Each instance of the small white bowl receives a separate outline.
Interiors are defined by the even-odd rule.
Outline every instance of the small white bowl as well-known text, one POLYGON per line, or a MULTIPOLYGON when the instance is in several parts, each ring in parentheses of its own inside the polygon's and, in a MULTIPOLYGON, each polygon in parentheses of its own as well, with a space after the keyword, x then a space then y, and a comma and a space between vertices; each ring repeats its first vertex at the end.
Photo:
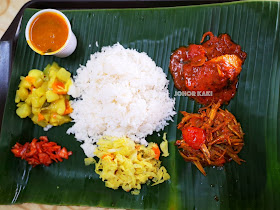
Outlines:
POLYGON ((77 41, 76 37, 73 32, 72 32, 70 23, 67 17, 61 12, 57 10, 53 9, 44 9, 34 14, 29 20, 26 27, 25 34, 26 40, 31 49, 37 53, 41 55, 53 55, 62 58, 66 57, 72 54, 75 50, 77 45, 77 41), (30 27, 34 19, 39 15, 47 12, 52 12, 57 14, 61 16, 65 21, 68 27, 68 36, 66 41, 64 45, 59 49, 53 52, 50 52, 44 53, 40 51, 35 47, 31 43, 29 35, 30 27))

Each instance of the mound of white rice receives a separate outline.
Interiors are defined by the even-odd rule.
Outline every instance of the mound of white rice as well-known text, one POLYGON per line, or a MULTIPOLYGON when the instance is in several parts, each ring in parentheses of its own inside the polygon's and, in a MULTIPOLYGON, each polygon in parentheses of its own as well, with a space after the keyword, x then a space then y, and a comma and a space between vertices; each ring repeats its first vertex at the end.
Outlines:
POLYGON ((74 124, 67 132, 68 134, 72 133, 78 141, 85 142, 81 146, 84 150, 87 156, 92 157, 96 142, 103 136, 114 136, 119 137, 126 136, 141 144, 147 144, 145 137, 155 131, 159 131, 168 125, 167 121, 172 120, 172 116, 175 115, 174 108, 175 101, 169 97, 168 87, 168 81, 165 74, 161 68, 156 66, 155 62, 145 53, 140 53, 132 49, 126 49, 118 43, 113 46, 103 47, 101 51, 93 54, 87 62, 86 66, 82 66, 77 70, 77 74, 74 78, 74 82, 68 93, 76 99, 70 103, 74 110, 71 114, 74 124))

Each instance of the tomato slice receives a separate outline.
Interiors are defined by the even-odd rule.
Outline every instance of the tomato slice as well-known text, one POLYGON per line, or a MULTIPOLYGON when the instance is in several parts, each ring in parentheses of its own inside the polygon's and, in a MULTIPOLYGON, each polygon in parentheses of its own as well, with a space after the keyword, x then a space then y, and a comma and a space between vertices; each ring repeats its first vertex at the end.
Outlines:
POLYGON ((190 146, 194 149, 200 149, 201 145, 205 143, 206 137, 205 130, 200 128, 194 127, 188 127, 183 129, 182 128, 182 133, 184 141, 190 146))

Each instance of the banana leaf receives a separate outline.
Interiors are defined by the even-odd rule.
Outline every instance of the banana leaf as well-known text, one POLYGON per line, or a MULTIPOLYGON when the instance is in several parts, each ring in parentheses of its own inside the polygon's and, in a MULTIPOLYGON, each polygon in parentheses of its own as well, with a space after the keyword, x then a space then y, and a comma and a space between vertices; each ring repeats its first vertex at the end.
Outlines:
MULTIPOLYGON (((279 16, 280 6, 279 2, 245 1, 241 2, 196 6, 178 7, 173 8, 74 10, 63 11, 70 21, 78 42, 76 51, 69 57, 62 59, 51 56, 41 56, 32 51, 26 43, 24 33, 27 22, 37 9, 25 9, 19 35, 2 125, 0 144, 0 204, 9 204, 26 202, 63 205, 81 205, 120 208, 147 209, 274 209, 280 208, 280 134, 279 130, 280 120, 280 87, 279 16), (160 134, 166 131, 170 150, 170 157, 160 159, 172 177, 169 181, 153 187, 144 185, 139 195, 135 196, 120 189, 114 190, 105 187, 105 185, 94 172, 94 166, 85 166, 83 160, 85 156, 74 136, 66 134, 66 130, 70 127, 71 123, 45 131, 41 127, 34 125, 30 119, 21 119, 15 114, 16 106, 14 99, 21 75, 25 76, 30 69, 43 69, 46 65, 55 61, 75 75, 80 64, 85 65, 91 54, 100 50, 102 46, 107 46, 119 42, 124 46, 146 52, 168 76, 170 94, 172 98, 176 90, 168 68, 170 55, 177 47, 194 43, 199 44, 202 34, 210 30, 216 35, 223 33, 229 34, 235 42, 239 44, 248 55, 240 75, 237 93, 226 108, 234 114, 245 132, 245 145, 239 156, 247 162, 241 165, 231 162, 221 168, 209 167, 205 169, 208 176, 203 176, 194 165, 183 160, 174 145, 175 140, 181 138, 181 132, 175 128, 182 117, 179 111, 197 112, 200 105, 186 97, 176 97, 176 117, 160 134), (41 166, 33 168, 24 161, 14 157, 10 150, 16 142, 24 143, 42 135, 47 135, 49 139, 73 151, 73 155, 66 161, 46 167, 41 166)), ((161 138, 155 133, 148 137, 148 141, 160 142, 161 138)))

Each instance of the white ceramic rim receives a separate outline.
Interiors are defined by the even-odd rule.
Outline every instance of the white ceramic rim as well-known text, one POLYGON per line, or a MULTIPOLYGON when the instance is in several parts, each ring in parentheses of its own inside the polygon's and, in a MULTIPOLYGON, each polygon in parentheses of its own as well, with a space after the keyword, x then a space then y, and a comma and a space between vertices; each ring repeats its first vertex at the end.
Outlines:
POLYGON ((44 9, 36 13, 30 18, 28 22, 25 30, 25 34, 26 40, 31 49, 37 53, 41 55, 54 55, 61 51, 68 43, 70 39, 71 34, 72 32, 70 23, 67 17, 61 12, 57 10, 53 9, 44 9), (43 53, 37 49, 37 48, 32 45, 29 37, 29 33, 30 27, 34 19, 39 15, 47 12, 52 12, 58 14, 63 17, 64 21, 65 20, 68 27, 68 36, 66 41, 62 47, 57 50, 53 52, 45 53, 43 53))

